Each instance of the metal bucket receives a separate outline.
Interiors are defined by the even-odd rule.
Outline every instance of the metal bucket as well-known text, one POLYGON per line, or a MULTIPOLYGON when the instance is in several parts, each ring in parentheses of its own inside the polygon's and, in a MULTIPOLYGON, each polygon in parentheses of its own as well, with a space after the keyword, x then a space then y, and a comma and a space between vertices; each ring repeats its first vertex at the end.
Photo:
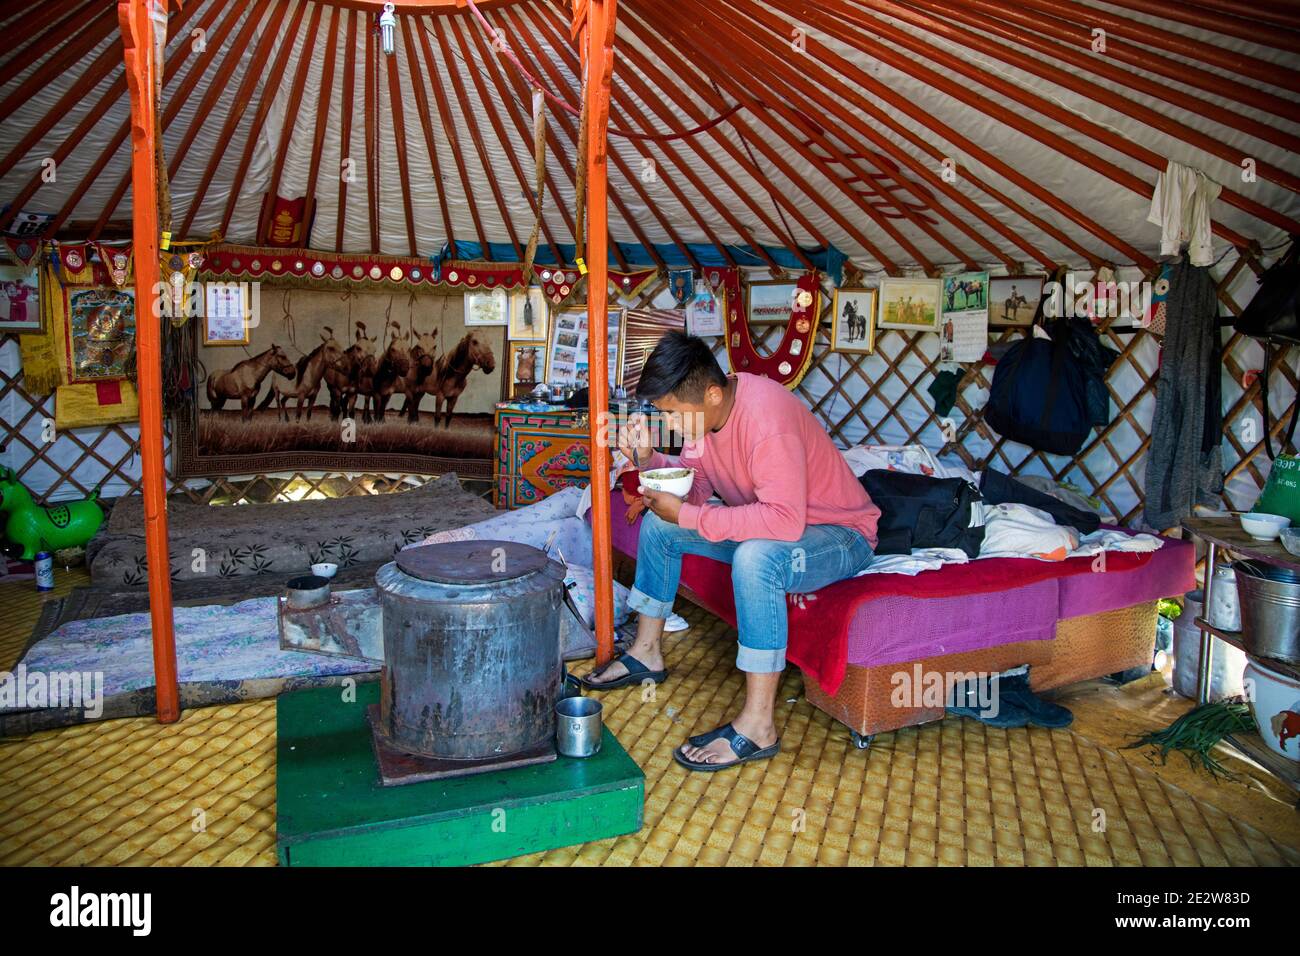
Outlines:
POLYGON ((559 638, 564 569, 536 548, 506 541, 460 541, 406 550, 375 575, 383 609, 384 659, 378 729, 392 746, 417 755, 455 760, 502 759, 543 747, 552 749, 562 672, 559 638))
MULTIPOLYGON (((1184 594, 1184 611, 1173 624, 1173 648, 1174 664, 1172 680, 1174 690, 1182 696, 1193 699, 1197 697, 1199 675, 1201 632, 1194 622, 1202 613, 1203 591, 1198 589, 1184 594)), ((1214 639, 1209 690, 1209 700, 1219 700, 1226 697, 1239 696, 1242 692, 1242 672, 1247 659, 1245 653, 1233 645, 1214 639)), ((1216 580, 1215 587, 1216 592, 1225 583, 1216 580)))
POLYGON ((558 751, 564 756, 583 758, 592 756, 600 750, 602 734, 602 704, 594 699, 585 697, 570 697, 559 701, 555 707, 557 719, 556 739, 558 751))
POLYGON ((1235 565, 1241 607, 1243 644, 1247 653, 1257 657, 1280 660, 1292 664, 1300 664, 1300 574, 1281 568, 1254 561, 1238 561, 1235 565))

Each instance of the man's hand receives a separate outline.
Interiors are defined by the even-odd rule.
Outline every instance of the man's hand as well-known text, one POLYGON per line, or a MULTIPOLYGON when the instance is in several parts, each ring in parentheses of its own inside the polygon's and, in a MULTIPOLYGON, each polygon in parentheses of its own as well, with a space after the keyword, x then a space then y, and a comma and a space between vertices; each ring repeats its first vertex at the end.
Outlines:
POLYGON ((666 492, 656 491, 643 486, 639 489, 643 496, 642 500, 649 509, 660 518, 672 524, 678 524, 678 516, 681 508, 684 503, 684 499, 666 492))
POLYGON ((647 465, 654 451, 652 444, 648 419, 643 413, 635 413, 629 416, 623 428, 619 429, 618 438, 618 450, 632 462, 633 466, 639 470, 647 465))

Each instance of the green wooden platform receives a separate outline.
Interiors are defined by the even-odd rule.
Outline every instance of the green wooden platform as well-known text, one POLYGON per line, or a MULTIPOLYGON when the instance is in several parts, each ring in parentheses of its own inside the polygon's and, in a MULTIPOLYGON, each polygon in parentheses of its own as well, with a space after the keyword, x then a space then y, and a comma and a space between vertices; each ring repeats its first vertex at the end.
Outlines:
POLYGON ((277 851, 281 866, 464 865, 503 859, 638 831, 643 823, 644 774, 606 727, 600 754, 588 759, 559 758, 554 762, 457 778, 390 787, 380 786, 365 709, 378 699, 378 683, 358 685, 355 702, 343 702, 341 688, 310 689, 282 695, 277 700, 277 851))

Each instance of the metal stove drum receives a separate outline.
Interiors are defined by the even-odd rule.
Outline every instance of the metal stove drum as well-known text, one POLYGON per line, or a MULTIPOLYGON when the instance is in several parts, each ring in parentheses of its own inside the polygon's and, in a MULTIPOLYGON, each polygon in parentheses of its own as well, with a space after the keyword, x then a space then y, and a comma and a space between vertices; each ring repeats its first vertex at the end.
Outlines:
POLYGON ((296 578, 278 604, 282 648, 383 661, 380 702, 368 709, 372 738, 382 783, 396 785, 555 761, 555 702, 562 696, 561 617, 565 601, 564 568, 537 549, 513 541, 476 540, 429 545, 403 551, 377 572, 374 589, 332 594, 320 578, 296 578))

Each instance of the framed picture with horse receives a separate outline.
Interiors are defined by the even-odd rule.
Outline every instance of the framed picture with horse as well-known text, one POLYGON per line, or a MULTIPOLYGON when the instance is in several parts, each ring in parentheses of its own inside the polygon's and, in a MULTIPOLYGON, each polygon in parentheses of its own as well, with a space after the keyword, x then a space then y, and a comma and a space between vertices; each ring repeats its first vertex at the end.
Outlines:
POLYGON ((869 354, 874 350, 875 317, 878 294, 878 288, 862 288, 845 287, 836 289, 833 300, 832 350, 839 352, 869 354))
POLYGON ((1027 327, 1032 325, 1034 316, 1046 279, 1046 275, 1017 275, 991 278, 989 284, 989 325, 995 327, 1027 327))
POLYGON ((262 283, 262 310, 243 347, 209 344, 196 335, 190 371, 195 397, 175 413, 176 470, 183 477, 303 470, 437 474, 452 470, 465 476, 490 477, 493 451, 493 411, 513 370, 506 366, 506 328, 467 325, 463 295, 380 290, 348 291, 312 288, 302 278, 291 284, 262 283))

